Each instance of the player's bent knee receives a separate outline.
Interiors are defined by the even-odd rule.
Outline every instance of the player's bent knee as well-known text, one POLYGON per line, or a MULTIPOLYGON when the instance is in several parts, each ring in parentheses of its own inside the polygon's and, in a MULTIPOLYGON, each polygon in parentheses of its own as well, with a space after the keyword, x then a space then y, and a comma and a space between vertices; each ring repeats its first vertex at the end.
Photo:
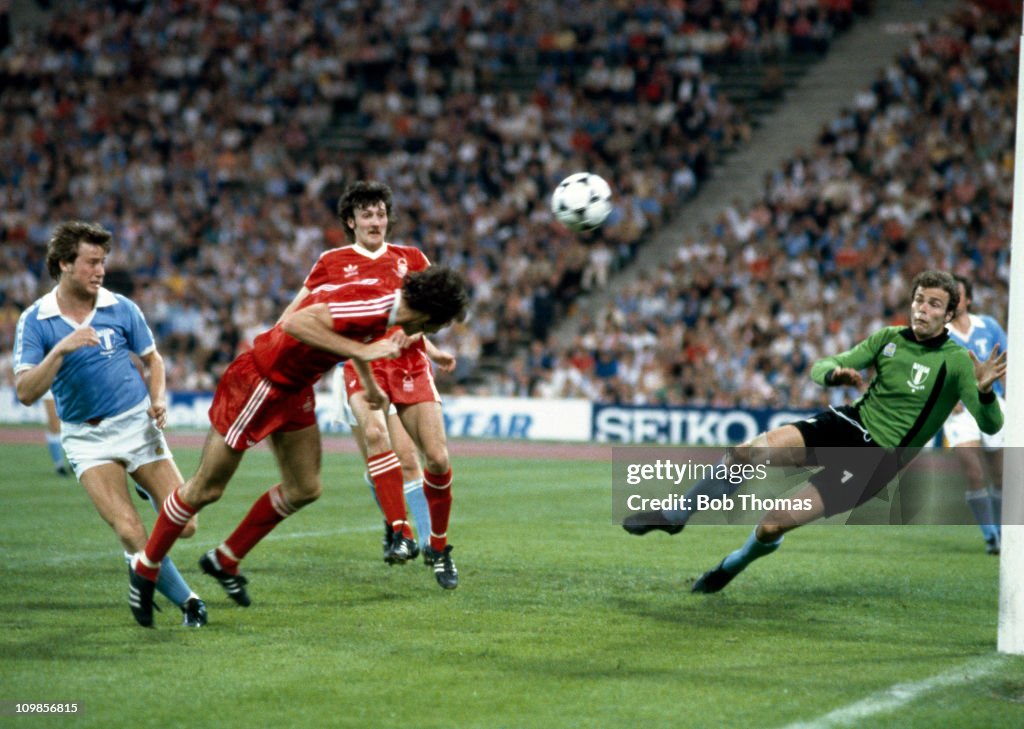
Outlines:
POLYGON ((193 516, 186 524, 181 533, 179 538, 185 539, 193 537, 197 530, 197 517, 193 516))
POLYGON ((137 551, 137 545, 143 545, 146 541, 146 532, 137 514, 124 513, 115 515, 111 518, 105 519, 123 545, 130 547, 130 551, 137 551))
POLYGON ((763 462, 770 457, 768 454, 768 439, 766 433, 761 433, 745 442, 730 448, 728 452, 727 457, 730 463, 747 464, 752 464, 756 465, 763 462))
POLYGON ((428 452, 424 453, 424 457, 426 464, 426 470, 436 474, 442 474, 447 472, 450 467, 450 460, 446 448, 433 452, 428 452))
POLYGON ((436 474, 448 472, 450 465, 450 459, 446 441, 443 437, 436 439, 432 438, 420 444, 426 470, 436 474))
POLYGON ((375 425, 369 425, 364 428, 364 440, 369 452, 374 453, 384 452, 391 449, 390 440, 386 429, 375 425))
POLYGON ((403 471, 403 476, 408 480, 417 476, 420 469, 420 463, 417 455, 414 450, 412 453, 408 452, 398 453, 400 464, 403 471))
POLYGON ((185 493, 182 494, 184 501, 197 510, 217 501, 222 497, 227 484, 208 484, 199 487, 193 486, 191 488, 187 487, 185 493))
POLYGON ((788 530, 782 524, 774 520, 761 521, 756 530, 756 538, 763 543, 773 542, 778 540, 788 530))
POLYGON ((297 509, 301 508, 318 500, 322 493, 322 489, 319 483, 307 487, 294 490, 290 493, 285 494, 285 497, 292 506, 297 509))

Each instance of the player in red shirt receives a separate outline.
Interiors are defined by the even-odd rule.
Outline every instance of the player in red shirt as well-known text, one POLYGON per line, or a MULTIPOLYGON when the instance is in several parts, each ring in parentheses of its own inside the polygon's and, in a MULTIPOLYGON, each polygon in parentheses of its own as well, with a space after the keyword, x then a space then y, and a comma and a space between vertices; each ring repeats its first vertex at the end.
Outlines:
MULTIPOLYGON (((423 545, 424 560, 433 567, 438 584, 449 590, 458 586, 458 573, 451 557, 452 546, 447 543, 447 529, 451 508, 451 470, 439 394, 434 384, 431 359, 448 372, 455 368, 455 356, 434 347, 424 336, 413 337, 396 358, 376 361, 370 366, 376 383, 396 410, 396 417, 374 407, 361 379, 349 362, 343 372, 348 405, 356 421, 355 429, 379 503, 391 534, 386 539, 384 558, 389 564, 402 564, 419 553, 407 519, 405 496, 415 506, 420 467, 417 449, 424 454, 425 466, 422 477, 427 513, 417 519, 417 527, 429 531, 429 541, 423 545)), ((359 181, 349 186, 340 198, 337 211, 352 245, 330 250, 321 255, 289 309, 300 304, 312 289, 329 282, 335 284, 368 275, 399 284, 409 272, 426 270, 431 264, 418 248, 392 244, 385 241, 391 226, 391 190, 381 183, 359 181)))
POLYGON ((207 552, 199 562, 203 571, 216 578, 235 602, 245 607, 251 603, 245 588, 247 581, 237 567, 246 554, 283 519, 320 497, 320 434, 314 411, 313 383, 344 358, 352 358, 361 374, 370 384, 366 393, 371 406, 379 407, 387 401, 369 373, 369 361, 397 355, 404 337, 435 331, 464 316, 469 300, 464 282, 454 270, 438 267, 409 275, 398 290, 393 284, 372 278, 318 286, 272 328, 256 337, 252 349, 236 358, 221 377, 210 411, 211 426, 196 474, 165 500, 144 551, 139 554, 130 576, 132 614, 141 626, 152 626, 153 588, 161 562, 191 517, 206 505, 219 499, 247 449, 269 436, 283 480, 259 497, 237 528, 220 546, 207 552), (397 325, 402 334, 384 336, 397 325))

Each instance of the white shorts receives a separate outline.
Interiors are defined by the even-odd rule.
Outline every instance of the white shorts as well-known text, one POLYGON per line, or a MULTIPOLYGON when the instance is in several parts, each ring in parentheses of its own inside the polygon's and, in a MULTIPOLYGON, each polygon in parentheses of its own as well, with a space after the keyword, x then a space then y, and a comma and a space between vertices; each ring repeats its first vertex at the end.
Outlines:
POLYGON ((90 468, 114 462, 122 463, 129 473, 134 473, 140 467, 152 462, 173 458, 163 433, 147 413, 151 401, 147 397, 138 405, 123 413, 103 420, 95 426, 84 423, 61 423, 61 442, 70 465, 79 479, 90 468))
MULTIPOLYGON (((996 433, 991 435, 983 433, 978 426, 974 418, 967 409, 961 406, 958 411, 950 415, 943 427, 944 439, 949 447, 956 447, 969 442, 980 442, 982 447, 986 450, 997 450, 1004 447, 1003 429, 996 433)), ((1002 397, 996 396, 1005 418, 1006 411, 1005 402, 1002 397)))

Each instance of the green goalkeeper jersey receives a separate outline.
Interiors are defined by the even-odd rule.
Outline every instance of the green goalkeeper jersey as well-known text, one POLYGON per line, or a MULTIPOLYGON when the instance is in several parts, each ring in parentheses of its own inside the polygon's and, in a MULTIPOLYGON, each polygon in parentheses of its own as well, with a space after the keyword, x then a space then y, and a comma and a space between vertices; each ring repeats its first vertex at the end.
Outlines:
POLYGON ((922 342, 917 341, 909 327, 887 327, 873 334, 845 353, 815 361, 811 371, 811 378, 819 384, 826 385, 826 377, 837 367, 859 370, 872 366, 875 372, 866 391, 853 405, 857 410, 860 421, 877 444, 887 448, 924 446, 937 434, 958 401, 962 401, 984 433, 997 433, 1003 424, 1003 415, 993 393, 979 394, 973 365, 967 349, 950 339, 946 333, 922 342))

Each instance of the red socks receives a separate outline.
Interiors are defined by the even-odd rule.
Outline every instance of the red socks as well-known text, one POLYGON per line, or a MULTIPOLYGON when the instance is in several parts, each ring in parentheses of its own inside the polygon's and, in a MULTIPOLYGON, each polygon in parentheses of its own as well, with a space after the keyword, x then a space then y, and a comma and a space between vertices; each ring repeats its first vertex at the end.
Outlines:
POLYGON ((239 562, 247 555, 249 551, 282 521, 298 510, 283 497, 280 484, 277 484, 259 497, 254 503, 247 514, 232 533, 218 549, 218 560, 225 571, 233 574, 237 573, 239 562))
POLYGON ((403 477, 400 463, 396 454, 393 450, 372 456, 367 459, 367 468, 374 485, 378 501, 385 518, 392 529, 401 528, 406 537, 411 537, 412 533, 406 517, 403 477))
POLYGON ((450 468, 444 474, 435 474, 424 470, 424 493, 430 513, 431 523, 430 546, 436 551, 443 551, 447 543, 447 530, 451 511, 452 497, 451 487, 452 479, 452 472, 450 468))
POLYGON ((181 500, 179 489, 174 490, 164 502, 143 552, 134 568, 137 575, 152 581, 156 582, 160 564, 180 535, 188 521, 198 511, 181 500))
MULTIPOLYGON (((260 496, 234 531, 217 550, 218 560, 224 570, 233 574, 238 572, 238 562, 278 524, 297 510, 284 498, 279 483, 260 496)), ((155 582, 159 572, 159 565, 178 538, 189 520, 197 511, 183 501, 177 488, 164 502, 144 551, 134 566, 137 575, 155 582)))

